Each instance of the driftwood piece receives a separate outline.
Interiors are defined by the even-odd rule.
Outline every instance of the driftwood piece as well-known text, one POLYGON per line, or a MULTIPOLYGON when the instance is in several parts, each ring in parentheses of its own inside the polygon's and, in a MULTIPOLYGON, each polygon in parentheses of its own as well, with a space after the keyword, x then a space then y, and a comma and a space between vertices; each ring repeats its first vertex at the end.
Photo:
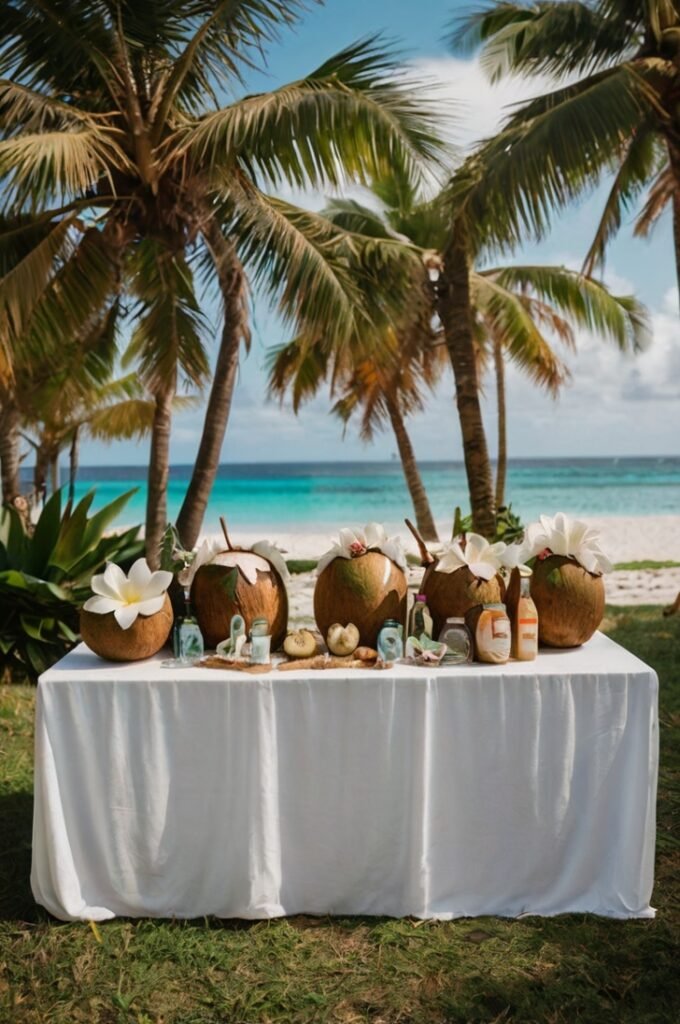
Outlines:
POLYGON ((198 667, 213 669, 222 669, 232 671, 238 671, 250 674, 258 674, 270 672, 272 668, 272 664, 253 664, 225 659, 217 656, 207 655, 198 662, 198 667))
POLYGON ((344 657, 327 655, 326 654, 304 659, 298 659, 283 663, 278 666, 279 671, 288 671, 300 669, 306 669, 319 670, 339 668, 364 668, 375 667, 376 659, 366 659, 356 658, 352 655, 344 657))

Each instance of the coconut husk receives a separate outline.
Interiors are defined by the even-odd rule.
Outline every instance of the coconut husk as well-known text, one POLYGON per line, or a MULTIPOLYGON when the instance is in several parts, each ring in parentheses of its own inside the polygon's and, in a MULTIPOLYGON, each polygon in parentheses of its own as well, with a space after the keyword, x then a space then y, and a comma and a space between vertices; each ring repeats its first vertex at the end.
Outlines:
POLYGON ((603 618, 605 605, 605 591, 602 577, 588 572, 575 560, 563 556, 551 555, 545 559, 536 561, 531 579, 530 591, 538 612, 539 642, 544 645, 561 648, 580 646, 588 640, 598 628, 603 618))
POLYGON ((118 624, 112 612, 104 615, 80 610, 80 631, 82 639, 92 651, 100 657, 111 661, 128 662, 142 660, 153 656, 165 645, 173 625, 173 616, 171 602, 166 592, 164 603, 160 611, 151 616, 138 615, 137 619, 127 630, 123 630, 118 624))
POLYGON ((451 573, 436 572, 436 561, 426 569, 421 586, 421 593, 426 594, 428 607, 433 619, 433 638, 438 636, 448 617, 464 617, 470 609, 480 605, 502 602, 505 594, 505 586, 500 576, 496 575, 491 580, 485 581, 475 576, 467 566, 463 566, 451 573))
POLYGON ((346 627, 351 621, 359 628, 361 646, 375 647, 378 632, 386 619, 393 618, 404 623, 406 614, 407 582, 405 574, 389 557, 378 551, 369 551, 351 560, 339 556, 327 565, 317 579, 314 594, 314 613, 317 626, 324 638, 332 624, 339 623, 346 627))
POLYGON ((288 602, 285 584, 273 566, 266 572, 256 570, 256 583, 250 583, 237 568, 216 564, 208 564, 200 567, 195 574, 191 589, 191 603, 202 633, 206 647, 212 648, 229 636, 231 620, 234 614, 239 614, 244 618, 246 631, 250 631, 254 619, 262 617, 267 619, 272 637, 272 650, 278 649, 285 639, 288 617, 288 602))

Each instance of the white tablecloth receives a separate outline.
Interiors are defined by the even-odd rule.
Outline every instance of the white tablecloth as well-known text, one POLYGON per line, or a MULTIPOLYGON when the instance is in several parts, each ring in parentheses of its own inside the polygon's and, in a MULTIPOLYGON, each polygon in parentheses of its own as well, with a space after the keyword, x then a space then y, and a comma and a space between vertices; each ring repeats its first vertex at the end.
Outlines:
POLYGON ((265 918, 295 913, 412 915, 439 919, 485 914, 509 916, 584 911, 621 918, 651 917, 658 737, 656 676, 648 666, 599 633, 582 650, 541 653, 536 663, 429 670, 399 666, 390 671, 282 673, 253 677, 220 671, 161 669, 160 658, 121 667, 100 661, 81 645, 40 679, 37 704, 32 888, 36 900, 60 919, 106 919, 115 915, 265 918))

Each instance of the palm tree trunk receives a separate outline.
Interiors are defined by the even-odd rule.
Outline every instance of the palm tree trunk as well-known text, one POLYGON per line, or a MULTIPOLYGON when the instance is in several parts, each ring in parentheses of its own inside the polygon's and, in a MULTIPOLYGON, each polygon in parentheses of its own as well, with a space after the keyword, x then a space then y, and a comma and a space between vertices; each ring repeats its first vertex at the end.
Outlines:
POLYGON ((59 451, 55 454, 51 456, 50 463, 51 493, 55 493, 59 489, 60 483, 59 460, 59 451))
POLYGON ((35 454, 34 481, 34 490, 38 503, 44 503, 47 490, 47 476, 49 465, 48 453, 45 447, 40 443, 36 445, 35 454))
POLYGON ((75 486, 79 463, 79 435, 80 429, 77 425, 74 430, 69 453, 69 478, 68 501, 73 504, 75 497, 75 486))
POLYGON ((12 404, 5 404, 0 413, 0 471, 2 491, 2 504, 10 504, 20 493, 20 471, 19 438, 20 417, 18 409, 12 404))
POLYGON ((464 456, 474 528, 484 536, 492 537, 495 531, 495 516, 492 472, 480 406, 474 343, 469 275, 469 260, 466 229, 459 220, 454 224, 451 239, 444 253, 444 264, 438 291, 438 307, 455 380, 457 405, 463 441, 464 456))
POLYGON ((147 480, 147 498, 145 536, 146 557, 151 569, 159 568, 161 542, 167 523, 167 491, 169 472, 169 459, 172 413, 172 403, 175 392, 175 379, 170 385, 165 387, 156 394, 149 460, 149 468, 147 480))
POLYGON ((676 268, 676 274, 678 286, 678 299, 680 305, 680 147, 674 145, 669 141, 668 145, 670 162, 675 184, 672 200, 673 218, 673 228, 676 268))
POLYGON ((424 540, 437 542, 439 540, 428 498, 417 463, 415 453, 400 410, 393 396, 387 394, 386 403, 389 416, 394 432, 406 481, 413 504, 418 530, 424 540))
POLYGON ((505 380, 505 365, 502 345, 499 339, 494 339, 494 356, 496 379, 498 426, 498 448, 496 472, 496 491, 495 496, 496 510, 505 504, 505 491, 507 468, 507 430, 505 380))
POLYGON ((222 447, 230 412, 238 365, 241 341, 249 338, 247 321, 246 284, 242 267, 232 247, 225 239, 217 222, 210 220, 204 230, 204 238, 213 258, 224 305, 223 331, 204 421, 203 431, 190 482, 176 522, 176 527, 182 544, 188 550, 193 548, 199 536, 210 495, 219 466, 222 447))

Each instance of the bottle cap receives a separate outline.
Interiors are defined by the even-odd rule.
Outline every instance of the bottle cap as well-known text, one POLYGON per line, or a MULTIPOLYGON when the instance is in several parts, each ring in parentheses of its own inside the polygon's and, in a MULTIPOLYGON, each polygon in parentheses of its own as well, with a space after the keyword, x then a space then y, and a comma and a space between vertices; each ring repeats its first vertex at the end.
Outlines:
POLYGON ((465 617, 447 617, 446 622, 449 623, 458 624, 465 623, 465 617))
POLYGON ((416 601, 425 602, 427 601, 427 596, 422 593, 418 593, 420 594, 416 594, 415 599, 416 601))

